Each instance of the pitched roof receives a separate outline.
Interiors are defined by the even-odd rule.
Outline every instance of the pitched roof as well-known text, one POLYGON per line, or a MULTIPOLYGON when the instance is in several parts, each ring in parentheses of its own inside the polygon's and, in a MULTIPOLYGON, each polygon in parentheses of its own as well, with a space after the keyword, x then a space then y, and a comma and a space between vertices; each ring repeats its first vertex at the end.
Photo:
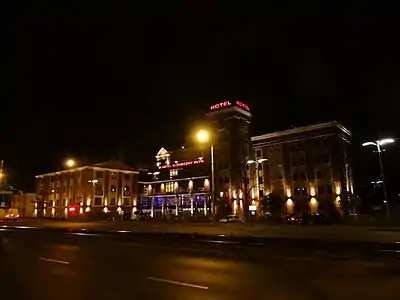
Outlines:
POLYGON ((99 163, 92 165, 94 167, 104 168, 120 170, 133 171, 137 171, 137 170, 125 164, 118 160, 111 160, 107 161, 99 163))

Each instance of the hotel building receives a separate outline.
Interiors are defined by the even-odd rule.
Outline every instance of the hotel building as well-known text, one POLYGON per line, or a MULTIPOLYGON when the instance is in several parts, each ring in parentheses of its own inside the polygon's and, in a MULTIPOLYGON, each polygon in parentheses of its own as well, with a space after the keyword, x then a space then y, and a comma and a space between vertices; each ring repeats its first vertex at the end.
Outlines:
POLYGON ((252 137, 253 163, 249 165, 249 173, 252 198, 258 203, 265 196, 273 194, 281 198, 283 203, 283 212, 290 213, 319 212, 329 214, 340 209, 340 201, 344 194, 353 192, 353 181, 349 158, 349 149, 351 135, 350 131, 337 122, 328 122, 309 126, 299 127, 252 137))
POLYGON ((36 176, 36 201, 34 211, 34 216, 38 217, 61 218, 101 218, 107 216, 121 215, 125 213, 130 214, 136 210, 138 205, 137 200, 137 189, 138 171, 116 160, 104 162, 92 165, 82 166, 36 176))

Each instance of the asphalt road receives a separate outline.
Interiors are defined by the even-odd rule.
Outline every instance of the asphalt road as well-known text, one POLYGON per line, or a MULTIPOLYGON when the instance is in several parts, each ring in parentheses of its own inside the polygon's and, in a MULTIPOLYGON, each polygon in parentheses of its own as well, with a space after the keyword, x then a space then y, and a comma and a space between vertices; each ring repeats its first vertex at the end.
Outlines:
POLYGON ((283 239, 234 239, 222 237, 175 235, 136 234, 125 232, 106 233, 82 231, 0 228, 0 285, 1 299, 108 299, 202 299, 354 299, 398 299, 400 268, 396 257, 400 244, 353 243, 283 239))

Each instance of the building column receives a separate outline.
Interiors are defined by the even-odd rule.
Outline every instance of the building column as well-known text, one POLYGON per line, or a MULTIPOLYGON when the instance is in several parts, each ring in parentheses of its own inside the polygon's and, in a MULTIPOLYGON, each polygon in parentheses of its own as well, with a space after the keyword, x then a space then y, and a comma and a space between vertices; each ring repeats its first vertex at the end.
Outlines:
POLYGON ((194 209, 194 198, 193 194, 190 194, 191 208, 191 214, 193 217, 194 209))

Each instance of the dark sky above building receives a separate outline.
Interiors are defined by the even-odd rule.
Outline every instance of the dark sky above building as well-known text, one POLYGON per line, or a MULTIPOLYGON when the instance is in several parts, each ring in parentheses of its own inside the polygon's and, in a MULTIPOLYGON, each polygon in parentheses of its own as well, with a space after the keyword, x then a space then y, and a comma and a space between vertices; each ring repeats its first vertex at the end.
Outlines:
MULTIPOLYGON (((373 5, 347 9, 322 5, 315 1, 307 7, 277 5, 263 8, 229 7, 225 5, 207 5, 200 1, 182 1, 164 6, 145 8, 127 1, 105 1, 92 6, 57 1, 50 5, 35 2, 8 8, 2 32, 2 54, 5 89, 1 97, 0 155, 14 180, 28 185, 35 174, 60 168, 61 159, 69 155, 92 162, 118 157, 129 163, 150 162, 161 146, 172 148, 181 145, 196 119, 207 111, 210 104, 227 99, 240 99, 250 105, 254 115, 252 133, 256 134, 335 119, 351 129, 358 140, 373 139, 383 136, 399 137, 398 102, 400 95, 400 55, 398 39, 399 18, 385 9, 373 5)), ((394 145, 390 152, 399 152, 394 145)), ((367 157, 369 163, 375 157, 367 157)))

